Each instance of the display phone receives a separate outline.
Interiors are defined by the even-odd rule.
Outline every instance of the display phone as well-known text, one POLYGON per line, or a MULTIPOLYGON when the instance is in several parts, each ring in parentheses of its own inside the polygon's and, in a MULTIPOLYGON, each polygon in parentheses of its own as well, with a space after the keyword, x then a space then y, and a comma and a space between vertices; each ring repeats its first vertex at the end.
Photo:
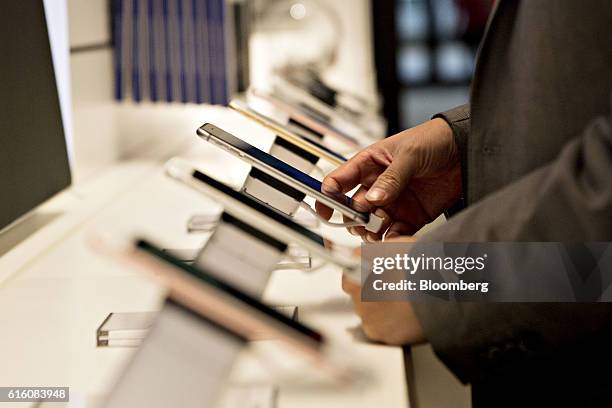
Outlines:
MULTIPOLYGON (((294 76, 287 76, 282 74, 275 77, 273 89, 273 94, 282 100, 287 101, 292 101, 297 104, 328 118, 328 122, 357 138, 363 143, 371 143, 375 140, 379 139, 386 131, 386 122, 373 110, 362 110, 358 113, 339 104, 337 99, 335 104, 329 104, 314 95, 311 88, 293 80, 294 76)), ((322 88, 315 86, 316 89, 323 90, 322 88)), ((340 96, 336 92, 335 96, 340 96)))
POLYGON ((203 269, 182 262, 159 247, 145 240, 138 239, 131 248, 124 249, 121 255, 124 259, 153 275, 157 279, 168 289, 168 298, 240 337, 250 340, 273 339, 281 342, 336 380, 351 381, 358 379, 361 374, 356 368, 342 364, 331 358, 325 337, 317 331, 277 311, 203 269))
POLYGON ((250 91, 252 95, 269 103, 277 109, 289 116, 290 120, 311 131, 322 136, 330 136, 344 145, 355 150, 360 149, 365 142, 362 143, 359 139, 331 125, 330 118, 306 106, 272 94, 255 89, 250 91))
POLYGON ((354 248, 343 247, 324 240, 321 236, 297 223, 289 217, 260 201, 242 192, 237 191, 196 169, 188 161, 176 158, 169 161, 166 165, 166 173, 171 177, 204 194, 208 195, 223 205, 225 212, 284 243, 289 244, 295 243, 309 251, 314 256, 318 256, 324 260, 343 268, 347 276, 355 280, 360 280, 360 261, 354 254, 354 248))
POLYGON ((235 111, 265 127, 272 131, 279 137, 322 159, 323 159, 336 166, 343 164, 347 160, 342 155, 328 148, 322 144, 298 133, 287 130, 284 126, 249 107, 244 101, 235 99, 230 102, 229 107, 235 111))
POLYGON ((284 162, 207 122, 197 130, 197 134, 205 140, 218 146, 263 172, 268 174, 299 191, 314 198, 323 204, 339 212, 345 217, 362 226, 367 230, 377 234, 383 226, 383 219, 371 213, 358 212, 351 207, 351 198, 341 193, 333 196, 323 193, 321 182, 284 162))
POLYGON ((336 88, 330 85, 322 79, 320 73, 312 67, 299 67, 289 66, 279 70, 278 78, 280 78, 294 86, 299 88, 310 95, 328 106, 342 110, 356 119, 363 116, 369 116, 380 109, 380 104, 377 98, 371 98, 367 99, 360 95, 336 88))

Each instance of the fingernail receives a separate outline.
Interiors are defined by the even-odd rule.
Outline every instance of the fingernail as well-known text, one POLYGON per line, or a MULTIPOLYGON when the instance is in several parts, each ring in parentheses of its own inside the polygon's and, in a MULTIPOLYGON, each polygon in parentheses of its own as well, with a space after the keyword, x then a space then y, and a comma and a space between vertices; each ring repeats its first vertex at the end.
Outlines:
POLYGON ((379 188, 371 188, 366 194, 365 198, 369 201, 379 201, 383 200, 386 196, 386 192, 383 190, 379 188))
POLYGON ((340 191, 335 181, 327 179, 324 179, 321 186, 322 191, 327 193, 334 194, 340 193, 340 191))
POLYGON ((390 232, 385 235, 385 239, 395 238, 400 236, 400 234, 396 232, 392 231, 393 232, 390 232))
POLYGON ((379 208, 373 213, 377 216, 381 218, 385 219, 389 216, 388 215, 382 208, 379 208))
POLYGON ((375 234, 371 233, 366 234, 368 235, 368 241, 371 242, 378 242, 378 238, 375 234))
POLYGON ((348 231, 351 235, 355 236, 357 235, 356 231, 354 227, 350 227, 349 229, 348 227, 348 231))

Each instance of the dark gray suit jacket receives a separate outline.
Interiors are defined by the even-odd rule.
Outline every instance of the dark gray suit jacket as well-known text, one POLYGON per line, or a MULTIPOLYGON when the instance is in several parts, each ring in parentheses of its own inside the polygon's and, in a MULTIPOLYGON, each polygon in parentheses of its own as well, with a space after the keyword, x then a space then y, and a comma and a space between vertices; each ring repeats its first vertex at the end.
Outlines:
MULTIPOLYGON (((473 81, 470 103, 439 115, 451 125, 461 152, 465 202, 467 207, 424 238, 433 241, 612 241, 612 0, 502 0, 497 3, 479 54, 473 81)), ((578 344, 596 345, 612 326, 612 305, 556 304, 435 305, 423 303, 414 307, 437 354, 461 380, 475 382, 486 381, 511 369, 536 361, 546 361, 546 367, 566 353, 580 353, 578 344)), ((516 259, 516 268, 520 268, 521 259, 516 259)), ((609 343, 606 347, 612 349, 612 335, 609 343)))

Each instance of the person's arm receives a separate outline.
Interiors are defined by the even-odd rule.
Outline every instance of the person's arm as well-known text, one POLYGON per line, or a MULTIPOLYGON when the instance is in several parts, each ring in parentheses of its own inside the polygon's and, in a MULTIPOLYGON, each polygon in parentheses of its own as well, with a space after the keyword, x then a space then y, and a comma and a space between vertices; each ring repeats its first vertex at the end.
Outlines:
MULTIPOLYGON (((454 217, 444 225, 423 236, 422 241, 439 242, 525 241, 612 241, 612 114, 592 120, 581 134, 568 143, 555 160, 475 204, 454 217)), ((524 357, 550 353, 596 333, 612 323, 612 304, 523 304, 415 303, 414 308, 427 337, 438 355, 461 380, 468 381, 485 376, 489 371, 524 357)), ((513 259, 513 268, 520 268, 522 260, 530 257, 528 253, 524 258, 513 259)))

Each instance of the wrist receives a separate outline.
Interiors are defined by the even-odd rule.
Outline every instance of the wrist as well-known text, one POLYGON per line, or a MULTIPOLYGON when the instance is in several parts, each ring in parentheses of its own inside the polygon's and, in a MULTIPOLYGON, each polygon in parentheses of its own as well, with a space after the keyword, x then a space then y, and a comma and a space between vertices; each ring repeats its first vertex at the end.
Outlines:
POLYGON ((444 139, 448 140, 452 140, 454 144, 454 136, 452 128, 448 122, 444 119, 440 117, 437 117, 430 120, 431 123, 435 126, 437 130, 444 139))
POLYGON ((436 130, 437 137, 438 137, 440 142, 445 148, 448 152, 450 161, 457 164, 459 163, 459 147, 452 128, 449 123, 445 119, 440 117, 437 117, 430 120, 433 126, 436 130))

